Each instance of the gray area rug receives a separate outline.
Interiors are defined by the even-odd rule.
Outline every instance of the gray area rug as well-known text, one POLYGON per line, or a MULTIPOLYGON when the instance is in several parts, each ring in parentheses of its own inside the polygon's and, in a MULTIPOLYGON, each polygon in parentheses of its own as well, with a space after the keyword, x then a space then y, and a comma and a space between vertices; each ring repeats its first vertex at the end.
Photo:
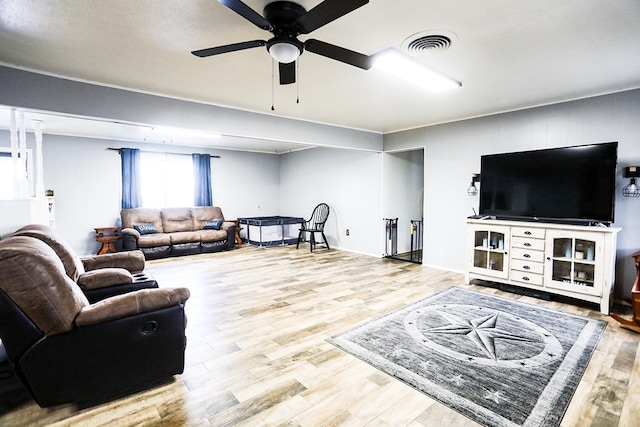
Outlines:
POLYGON ((558 426, 603 332, 607 324, 603 321, 566 313, 457 287, 453 287, 409 306, 333 337, 328 341, 386 373, 399 379, 473 420, 487 426, 558 426))

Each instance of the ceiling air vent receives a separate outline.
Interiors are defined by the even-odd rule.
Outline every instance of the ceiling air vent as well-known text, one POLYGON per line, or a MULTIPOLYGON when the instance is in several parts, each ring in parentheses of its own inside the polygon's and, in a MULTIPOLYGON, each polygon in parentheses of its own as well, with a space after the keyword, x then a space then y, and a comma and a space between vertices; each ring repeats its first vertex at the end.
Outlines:
POLYGON ((454 33, 443 31, 431 31, 414 34, 406 39, 405 40, 402 45, 404 51, 411 54, 432 53, 441 52, 447 50, 452 44, 456 37, 454 33))

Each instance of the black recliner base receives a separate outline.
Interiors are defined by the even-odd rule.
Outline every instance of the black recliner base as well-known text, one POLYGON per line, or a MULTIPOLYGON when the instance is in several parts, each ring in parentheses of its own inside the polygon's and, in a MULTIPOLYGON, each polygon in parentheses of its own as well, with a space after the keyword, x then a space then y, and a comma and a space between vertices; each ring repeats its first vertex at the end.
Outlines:
POLYGON ((101 324, 77 328, 69 332, 44 338, 26 351, 22 357, 16 361, 15 369, 39 406, 48 407, 61 404, 111 400, 115 397, 154 385, 163 380, 168 380, 184 371, 184 351, 186 346, 184 306, 178 305, 115 320, 101 324))

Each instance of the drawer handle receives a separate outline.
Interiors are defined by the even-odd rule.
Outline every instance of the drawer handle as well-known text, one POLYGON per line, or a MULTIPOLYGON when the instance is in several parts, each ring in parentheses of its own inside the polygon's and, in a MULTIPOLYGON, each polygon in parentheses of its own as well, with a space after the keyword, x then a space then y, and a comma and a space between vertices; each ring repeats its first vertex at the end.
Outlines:
POLYGON ((530 281, 529 277, 525 276, 524 277, 523 275, 522 280, 526 281, 530 281))
POLYGON ((523 244, 525 245, 523 246, 530 247, 531 247, 531 243, 527 242, 523 244))
POLYGON ((533 234, 529 231, 525 231, 524 234, 526 235, 530 235, 533 234))
POLYGON ((523 257, 526 258, 531 258, 531 255, 529 254, 524 254, 523 257))
POLYGON ((530 266, 526 265, 525 266, 524 264, 523 269, 528 270, 530 270, 530 266))

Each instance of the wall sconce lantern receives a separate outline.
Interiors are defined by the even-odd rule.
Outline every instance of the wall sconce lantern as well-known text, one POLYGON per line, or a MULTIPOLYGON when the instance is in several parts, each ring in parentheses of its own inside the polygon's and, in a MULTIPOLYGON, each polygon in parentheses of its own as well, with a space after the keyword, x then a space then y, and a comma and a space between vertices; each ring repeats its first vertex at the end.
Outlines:
POLYGON ((475 184, 475 183, 480 181, 480 174, 473 173, 471 176, 471 182, 470 186, 467 190, 467 194, 472 197, 477 195, 478 194, 478 190, 475 184))
POLYGON ((622 189, 623 196, 628 197, 640 197, 640 187, 636 183, 636 178, 640 176, 640 166, 629 166, 624 169, 624 178, 630 178, 630 183, 622 189))

